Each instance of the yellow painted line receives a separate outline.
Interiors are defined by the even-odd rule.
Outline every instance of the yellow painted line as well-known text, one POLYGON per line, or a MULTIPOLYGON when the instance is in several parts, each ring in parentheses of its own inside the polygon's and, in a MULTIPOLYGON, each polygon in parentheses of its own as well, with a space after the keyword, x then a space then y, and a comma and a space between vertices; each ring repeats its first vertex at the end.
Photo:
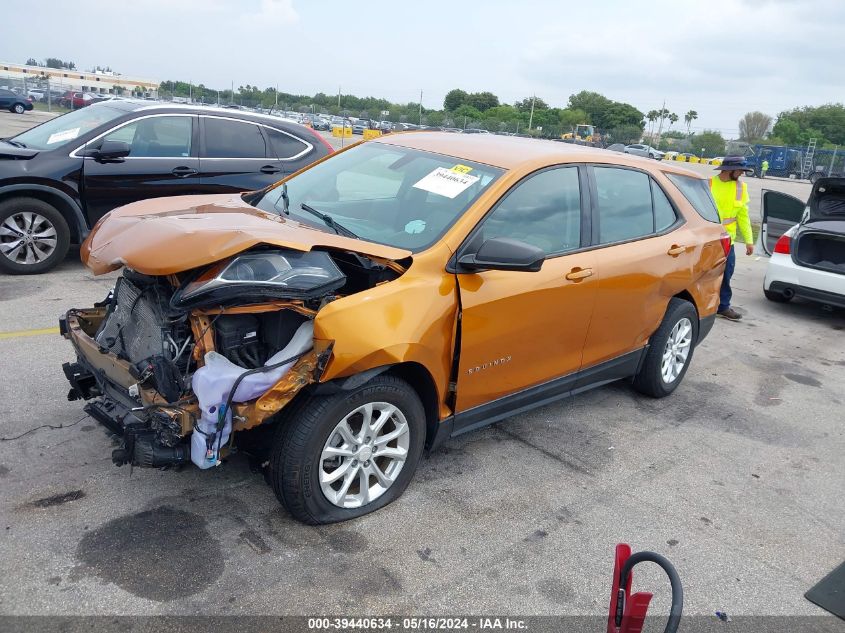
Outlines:
POLYGON ((47 328, 25 330, 4 332, 0 332, 0 339, 6 339, 22 337, 43 335, 50 334, 59 334, 59 327, 51 327, 47 328))

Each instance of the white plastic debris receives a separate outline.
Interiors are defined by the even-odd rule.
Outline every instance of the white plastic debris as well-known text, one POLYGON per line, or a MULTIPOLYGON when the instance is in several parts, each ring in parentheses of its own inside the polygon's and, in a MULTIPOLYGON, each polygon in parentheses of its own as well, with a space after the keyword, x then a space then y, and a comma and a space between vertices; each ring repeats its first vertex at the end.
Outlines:
MULTIPOLYGON (((221 354, 212 351, 205 355, 205 365, 197 370, 192 377, 192 388, 198 399, 201 415, 191 439, 191 461, 203 470, 219 464, 219 449, 227 443, 231 432, 231 411, 225 411, 225 425, 218 436, 217 429, 219 416, 238 377, 249 370, 231 362, 221 354)), ((240 382, 233 398, 233 402, 244 402, 257 398, 268 390, 287 373, 295 361, 291 362, 274 369, 248 375, 240 382)), ((266 367, 307 351, 313 346, 313 322, 309 320, 302 324, 285 347, 267 360, 266 367)))

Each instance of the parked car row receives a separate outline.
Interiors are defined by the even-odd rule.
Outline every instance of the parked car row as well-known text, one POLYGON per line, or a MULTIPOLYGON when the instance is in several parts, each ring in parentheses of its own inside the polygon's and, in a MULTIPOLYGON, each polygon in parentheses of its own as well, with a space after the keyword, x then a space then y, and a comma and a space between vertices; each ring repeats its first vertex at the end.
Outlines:
POLYGON ((146 198, 190 194, 221 193, 260 189, 334 151, 319 133, 284 119, 232 110, 163 104, 129 100, 113 100, 96 103, 48 121, 10 139, 0 140, 0 271, 21 274, 39 273, 49 270, 63 260, 70 243, 81 243, 98 219, 115 207, 146 198))

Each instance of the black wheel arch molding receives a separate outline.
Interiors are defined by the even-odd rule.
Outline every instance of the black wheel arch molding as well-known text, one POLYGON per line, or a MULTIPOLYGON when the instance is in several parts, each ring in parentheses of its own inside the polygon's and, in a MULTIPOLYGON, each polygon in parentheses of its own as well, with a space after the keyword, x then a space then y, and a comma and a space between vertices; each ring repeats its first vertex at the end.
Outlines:
POLYGON ((80 243, 85 239, 90 231, 84 212, 79 202, 66 192, 52 186, 35 183, 18 183, 6 185, 0 185, 0 200, 15 197, 36 197, 54 206, 65 218, 71 231, 72 241, 80 243))

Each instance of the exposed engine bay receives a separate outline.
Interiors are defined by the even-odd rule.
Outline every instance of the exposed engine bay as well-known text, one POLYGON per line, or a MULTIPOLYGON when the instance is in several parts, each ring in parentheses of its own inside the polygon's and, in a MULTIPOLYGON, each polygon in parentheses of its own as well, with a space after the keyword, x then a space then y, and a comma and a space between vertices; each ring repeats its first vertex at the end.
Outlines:
POLYGON ((117 465, 163 467, 192 462, 202 469, 215 466, 230 447, 235 432, 254 428, 270 420, 304 388, 318 382, 332 351, 329 343, 313 341, 313 319, 326 303, 398 278, 405 269, 391 261, 381 261, 351 252, 307 251, 267 248, 251 250, 208 267, 165 276, 148 276, 126 268, 106 300, 89 309, 71 309, 60 322, 62 335, 74 343, 78 361, 62 366, 72 387, 67 398, 89 400, 84 410, 124 440, 111 456, 117 465))

